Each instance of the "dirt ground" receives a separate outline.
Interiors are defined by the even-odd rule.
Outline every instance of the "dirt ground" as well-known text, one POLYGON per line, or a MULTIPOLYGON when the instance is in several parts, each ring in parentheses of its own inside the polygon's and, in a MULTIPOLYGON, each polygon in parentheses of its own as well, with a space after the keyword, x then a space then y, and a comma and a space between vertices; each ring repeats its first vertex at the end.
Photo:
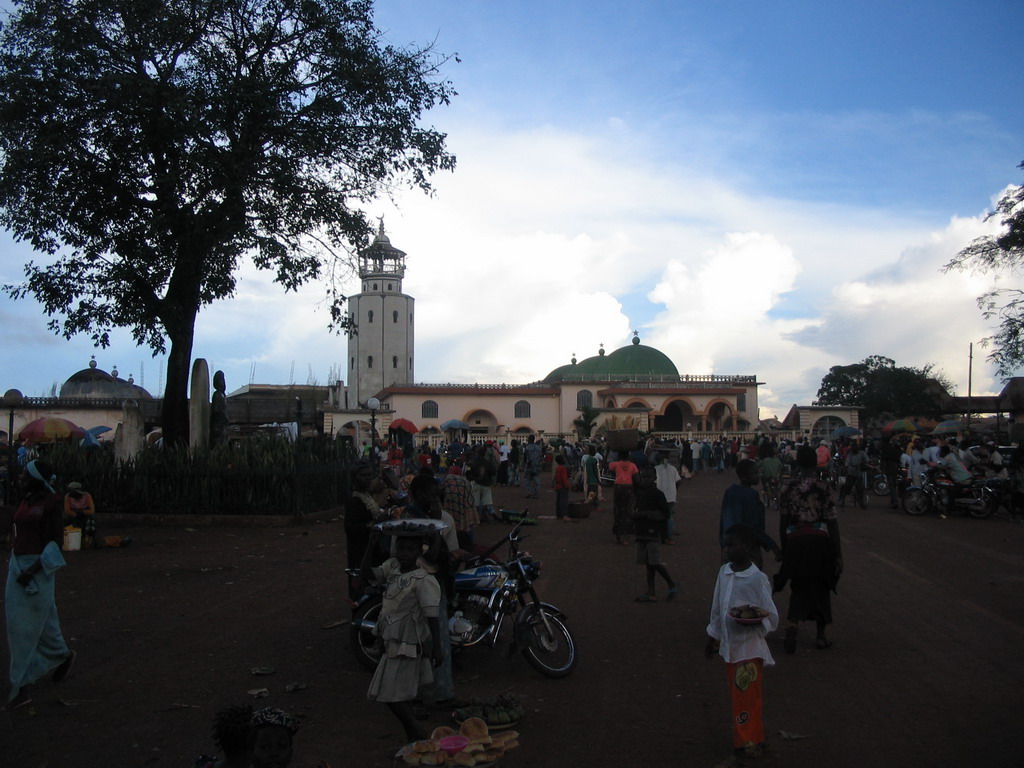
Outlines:
MULTIPOLYGON (((140 528, 105 531, 130 534, 136 541, 129 548, 69 553, 69 566, 58 575, 58 603, 66 637, 80 658, 65 684, 38 683, 29 709, 0 713, 0 764, 5 768, 188 767, 199 753, 213 750, 210 729, 215 711, 234 702, 281 707, 303 718, 292 766, 390 766, 402 732, 385 708, 364 699, 371 674, 356 664, 348 648, 349 608, 345 605, 343 527, 338 520, 287 528, 140 528), (267 698, 253 698, 248 691, 268 688, 267 698), (274 674, 256 677, 251 670, 266 667, 274 674)), ((874 496, 868 509, 840 511, 846 569, 834 602, 834 648, 815 651, 811 626, 804 629, 796 655, 785 655, 780 636, 769 639, 777 664, 766 673, 766 710, 772 750, 762 763, 769 766, 1024 766, 1019 740, 1024 614, 1021 597, 1024 526, 1012 524, 1005 514, 989 520, 907 516, 874 496)), ((631 547, 616 546, 610 534, 610 498, 592 518, 568 525, 548 519, 529 529, 524 547, 544 562, 538 592, 565 612, 579 646, 580 664, 567 680, 549 680, 500 650, 473 649, 458 657, 455 678, 460 697, 512 692, 527 705, 518 750, 506 757, 503 766, 717 766, 732 752, 724 665, 702 657, 710 596, 718 566, 716 536, 719 501, 732 475, 702 475, 684 484, 679 497, 677 545, 665 548, 669 568, 683 588, 675 603, 636 604, 644 579, 631 547)), ((523 509, 521 489, 498 489, 495 497, 506 508, 523 509)), ((508 527, 494 523, 480 528, 481 541, 497 540, 508 527)), ((553 492, 547 488, 530 512, 551 514, 553 492)), ((437 713, 430 725, 446 722, 446 713, 437 713)), ((784 615, 788 597, 776 596, 784 615)))

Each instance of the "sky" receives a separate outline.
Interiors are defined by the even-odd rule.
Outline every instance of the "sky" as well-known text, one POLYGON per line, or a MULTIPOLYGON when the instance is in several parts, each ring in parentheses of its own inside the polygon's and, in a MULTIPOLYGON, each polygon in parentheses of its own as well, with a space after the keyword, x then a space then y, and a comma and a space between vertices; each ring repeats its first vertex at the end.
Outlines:
MULTIPOLYGON (((559 365, 628 344, 633 334, 669 355, 681 373, 757 375, 761 418, 784 417, 793 404, 810 405, 828 368, 883 354, 902 366, 935 366, 965 395, 973 342, 972 393, 996 393, 1003 387, 979 342, 993 332, 975 302, 994 276, 943 272, 943 265, 975 238, 998 230, 985 216, 1008 186, 1024 182, 1024 101, 1020 100, 1024 5, 1015 0, 826 3, 801 0, 578 1, 398 0, 376 4, 376 22, 387 42, 459 55, 442 69, 460 95, 425 116, 425 122, 446 133, 457 169, 434 177, 434 195, 400 191, 365 208, 408 255, 404 291, 416 298, 416 382, 527 384, 559 365)), ((267 275, 246 267, 234 297, 207 308, 199 316, 194 353, 225 373, 229 392, 245 384, 327 383, 345 375, 346 338, 330 334, 322 284, 285 294, 267 275)), ((98 364, 161 394, 164 364, 121 332, 108 349, 94 349, 88 336, 67 341, 49 331, 40 305, 0 295, 0 325, 4 331, 0 389, 16 387, 29 396, 43 396, 95 356, 98 364)), ((0 283, 16 282, 32 253, 0 232, 0 283)), ((1000 285, 1021 286, 1021 276, 1006 274, 1000 285)))

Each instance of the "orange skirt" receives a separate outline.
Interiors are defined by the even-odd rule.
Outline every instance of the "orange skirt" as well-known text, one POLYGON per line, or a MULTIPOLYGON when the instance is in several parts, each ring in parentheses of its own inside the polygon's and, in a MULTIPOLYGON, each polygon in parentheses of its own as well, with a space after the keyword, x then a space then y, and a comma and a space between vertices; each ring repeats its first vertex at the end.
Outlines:
POLYGON ((734 747, 739 748, 761 744, 766 741, 762 705, 762 691, 763 663, 761 659, 752 659, 734 663, 726 663, 730 689, 733 720, 734 747))

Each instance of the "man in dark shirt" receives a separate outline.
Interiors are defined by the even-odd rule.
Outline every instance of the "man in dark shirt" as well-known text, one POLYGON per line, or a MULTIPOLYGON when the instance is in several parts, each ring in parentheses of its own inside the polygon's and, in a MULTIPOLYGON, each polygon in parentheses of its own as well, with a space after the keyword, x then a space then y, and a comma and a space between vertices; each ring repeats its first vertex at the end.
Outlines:
POLYGON ((781 557, 781 549, 766 532, 765 523, 765 507, 760 495, 755 488, 760 482, 760 474, 755 462, 750 459, 743 459, 735 466, 739 482, 729 487, 723 496, 720 517, 720 546, 724 545, 725 531, 737 524, 744 524, 756 531, 759 547, 753 560, 760 570, 763 560, 760 549, 768 549, 775 553, 777 558, 781 557))

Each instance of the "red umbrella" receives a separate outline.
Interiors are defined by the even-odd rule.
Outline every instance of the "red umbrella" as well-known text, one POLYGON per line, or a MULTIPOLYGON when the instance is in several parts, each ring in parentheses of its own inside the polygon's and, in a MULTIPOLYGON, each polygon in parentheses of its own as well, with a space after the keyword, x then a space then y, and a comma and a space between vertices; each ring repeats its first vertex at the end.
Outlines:
POLYGON ((18 437, 28 443, 49 443, 61 440, 81 439, 85 436, 85 431, 67 419, 56 417, 42 417, 26 424, 19 432, 18 437))
POLYGON ((389 430, 401 430, 411 434, 416 434, 419 430, 410 420, 403 418, 399 418, 392 421, 389 426, 389 430))

